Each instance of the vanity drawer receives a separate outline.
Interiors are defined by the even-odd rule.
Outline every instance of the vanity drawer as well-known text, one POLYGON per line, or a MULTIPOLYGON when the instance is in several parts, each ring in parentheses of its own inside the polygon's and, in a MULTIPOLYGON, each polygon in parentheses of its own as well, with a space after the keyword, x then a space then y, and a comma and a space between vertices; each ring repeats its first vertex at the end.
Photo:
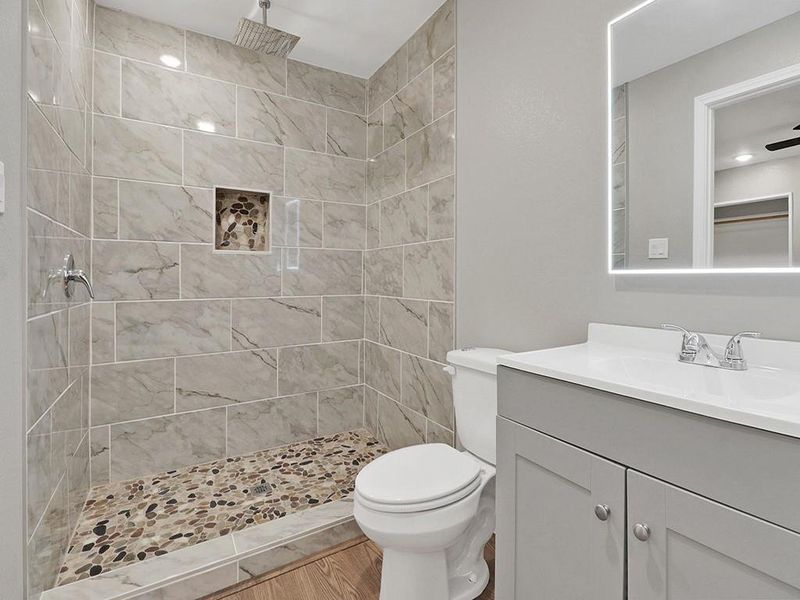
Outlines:
POLYGON ((796 532, 800 530, 800 440, 686 412, 500 366, 498 370, 498 409, 501 416, 657 478, 796 532))

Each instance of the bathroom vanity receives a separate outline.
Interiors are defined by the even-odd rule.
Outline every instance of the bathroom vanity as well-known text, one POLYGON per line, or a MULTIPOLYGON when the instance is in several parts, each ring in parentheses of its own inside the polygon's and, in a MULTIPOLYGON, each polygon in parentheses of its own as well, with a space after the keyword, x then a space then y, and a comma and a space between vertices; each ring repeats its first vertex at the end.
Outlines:
MULTIPOLYGON (((586 344, 501 357, 498 371, 497 530, 497 599, 703 600, 800 598, 800 344, 750 339, 743 344, 750 368, 738 372, 680 363, 681 334, 659 330, 592 324, 586 344)), ((723 347, 728 337, 706 336, 712 346, 723 347)))

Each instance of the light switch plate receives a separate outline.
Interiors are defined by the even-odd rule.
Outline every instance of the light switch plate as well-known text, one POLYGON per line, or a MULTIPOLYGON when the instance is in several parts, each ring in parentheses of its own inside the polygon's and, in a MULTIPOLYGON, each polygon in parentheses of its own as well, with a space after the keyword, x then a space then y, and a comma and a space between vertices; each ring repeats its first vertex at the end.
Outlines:
POLYGON ((649 259, 667 259, 669 256, 669 238, 654 238, 649 240, 649 251, 648 255, 649 259))
POLYGON ((5 213, 5 178, 4 163, 0 160, 0 214, 5 213))

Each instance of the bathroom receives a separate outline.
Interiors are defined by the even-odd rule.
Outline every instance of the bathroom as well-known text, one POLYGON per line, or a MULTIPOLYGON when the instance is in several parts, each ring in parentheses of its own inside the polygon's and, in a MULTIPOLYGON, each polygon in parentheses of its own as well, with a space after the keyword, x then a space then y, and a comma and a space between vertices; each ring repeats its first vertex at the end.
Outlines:
POLYGON ((0 274, 3 398, 0 414, 0 507, 6 523, 0 598, 34 600, 348 598, 393 600, 500 599, 800 599, 800 491, 799 252, 793 207, 800 128, 800 0, 620 0, 380 1, 259 0, 4 0, 0 5, 0 274))

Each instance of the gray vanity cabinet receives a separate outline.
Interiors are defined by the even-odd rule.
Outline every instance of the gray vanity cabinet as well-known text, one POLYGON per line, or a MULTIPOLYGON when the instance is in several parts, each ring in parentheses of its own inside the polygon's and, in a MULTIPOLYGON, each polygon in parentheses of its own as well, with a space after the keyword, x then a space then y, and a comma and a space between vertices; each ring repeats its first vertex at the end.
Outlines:
POLYGON ((632 600, 770 600, 800 598, 800 536, 794 533, 629 469, 627 477, 628 517, 628 597, 632 600), (633 534, 636 526, 642 539, 633 534))
POLYGON ((624 597, 625 531, 625 468, 502 418, 498 422, 497 515, 497 537, 504 560, 497 561, 496 588, 497 598, 505 600, 618 600, 624 597))

